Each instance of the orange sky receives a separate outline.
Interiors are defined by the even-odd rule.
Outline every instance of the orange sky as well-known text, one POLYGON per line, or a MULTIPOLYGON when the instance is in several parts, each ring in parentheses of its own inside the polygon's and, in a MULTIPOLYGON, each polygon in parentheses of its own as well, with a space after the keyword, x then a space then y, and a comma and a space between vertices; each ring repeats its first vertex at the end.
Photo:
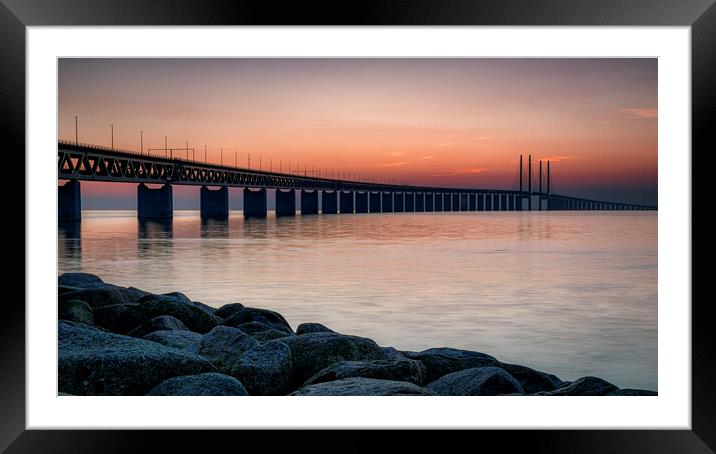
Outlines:
MULTIPOLYGON (((80 142, 110 145, 110 123, 114 124, 114 147, 140 149, 140 130, 144 131, 144 148, 163 148, 165 134, 171 147, 196 147, 196 158, 203 160, 206 143, 209 161, 220 162, 219 148, 224 149, 224 163, 246 165, 250 152, 252 168, 269 168, 287 170, 289 165, 329 172, 347 172, 382 179, 449 186, 515 188, 519 155, 531 153, 534 159, 551 159, 555 191, 571 195, 656 204, 657 182, 657 59, 78 59, 59 60, 59 137, 74 140, 74 115, 78 116, 80 142)), ((135 195, 128 185, 94 185, 90 192, 135 195)))

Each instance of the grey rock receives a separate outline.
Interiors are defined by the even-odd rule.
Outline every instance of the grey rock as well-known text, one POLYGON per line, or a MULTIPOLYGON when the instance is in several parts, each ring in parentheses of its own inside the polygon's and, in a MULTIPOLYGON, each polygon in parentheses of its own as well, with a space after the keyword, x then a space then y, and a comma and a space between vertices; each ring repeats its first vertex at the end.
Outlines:
POLYGON ((118 304, 96 307, 94 310, 94 321, 95 325, 103 327, 115 333, 121 334, 125 334, 148 320, 148 318, 140 304, 133 303, 131 304, 118 304))
POLYGON ((409 360, 409 358, 407 357, 401 352, 393 347, 381 347, 386 354, 390 359, 399 360, 409 360))
POLYGON ((519 382, 523 389, 525 394, 531 394, 543 391, 552 391, 561 386, 562 382, 556 376, 535 370, 525 366, 505 363, 499 363, 499 367, 506 371, 519 382))
POLYGON ((216 373, 202 373, 204 374, 182 376, 176 377, 166 380, 149 391, 146 395, 155 396, 246 396, 247 392, 241 382, 235 378, 227 375, 216 373))
POLYGON ((637 389, 621 389, 610 392, 608 395, 613 396, 657 396, 658 394, 657 392, 649 390, 637 389))
POLYGON ((257 346, 258 342, 252 337, 246 334, 239 329, 227 326, 217 326, 208 333, 203 336, 199 344, 199 354, 210 360, 217 368, 220 373, 230 374, 235 363, 243 353, 257 346))
POLYGON ((147 295, 136 302, 143 307, 141 309, 148 319, 162 315, 170 315, 176 318, 182 322, 192 331, 200 333, 206 333, 222 323, 222 319, 194 305, 185 303, 174 297, 170 297, 165 295, 147 295))
POLYGON ((271 328, 293 334, 293 331, 288 323, 282 315, 276 312, 270 310, 247 307, 245 307, 225 319, 224 324, 228 326, 237 327, 242 324, 250 322, 258 322, 267 325, 271 328))
POLYGON ((600 396, 607 395, 613 392, 618 391, 618 387, 600 378, 591 376, 583 377, 553 391, 535 393, 532 395, 547 395, 554 396, 558 395, 577 396, 600 396))
POLYGON ((247 334, 253 334, 259 332, 268 331, 266 330, 273 329, 269 325, 259 322, 249 322, 245 323, 235 326, 237 328, 241 330, 247 334))
POLYGON ((144 323, 128 332, 127 335, 134 337, 143 337, 148 334, 156 331, 165 330, 181 330, 188 331, 187 326, 179 320, 174 317, 167 315, 160 315, 162 316, 155 317, 145 322, 144 323))
POLYGON ((146 340, 156 342, 163 345, 192 353, 199 353, 199 344, 203 335, 189 331, 173 330, 160 330, 148 334, 142 337, 146 340))
POLYGON ((450 348, 433 348, 418 352, 412 352, 404 351, 403 354, 410 359, 422 361, 426 367, 426 382, 429 383, 447 374, 470 368, 499 365, 499 361, 493 357, 483 353, 450 348))
POLYGON ((268 329, 268 330, 255 333, 249 334, 260 343, 264 343, 272 341, 272 340, 284 338, 293 335, 284 331, 280 331, 273 329, 268 329))
POLYGON ((94 314, 92 309, 86 302, 79 300, 66 300, 58 303, 58 319, 63 320, 74 321, 89 325, 94 325, 94 314))
POLYGON ((326 332, 333 333, 335 332, 324 325, 317 323, 302 323, 297 327, 296 331, 296 335, 307 334, 305 333, 326 332))
POLYGON ((386 354, 372 339, 334 333, 310 333, 298 336, 290 336, 280 339, 291 349, 293 361, 292 385, 295 389, 316 373, 332 364, 343 361, 381 360, 387 358, 386 354))
POLYGON ((190 301, 190 304, 211 314, 215 315, 215 313, 217 309, 213 307, 203 303, 196 301, 190 301))
POLYGON ((239 379, 244 385, 250 395, 285 395, 289 389, 290 379, 293 365, 291 351, 287 345, 280 341, 274 341, 253 348, 241 355, 234 365, 231 374, 239 379))
POLYGON ((95 275, 87 273, 77 272, 70 272, 68 273, 64 273, 58 277, 58 285, 62 286, 66 286, 70 287, 75 286, 77 287, 93 283, 103 283, 102 279, 95 275))
POLYGON ((215 310, 214 314, 220 317, 225 319, 233 315, 243 309, 244 305, 240 303, 231 303, 223 305, 215 310))
POLYGON ((364 361, 345 361, 333 364, 321 370, 306 381, 303 386, 353 377, 373 378, 378 379, 398 381, 405 381, 413 383, 419 386, 423 386, 425 377, 425 367, 420 361, 410 360, 399 360, 388 359, 384 360, 364 361))
POLYGON ((522 393, 524 392, 519 382, 503 369, 498 367, 491 366, 466 369, 445 375, 433 382, 428 384, 426 387, 440 395, 451 396, 489 396, 507 394, 522 393))
POLYGON ((185 302, 183 303, 191 304, 192 301, 184 294, 180 292, 168 292, 158 296, 164 296, 172 298, 180 302, 185 302))
POLYGON ((78 287, 74 287, 74 290, 64 292, 58 296, 59 301, 80 300, 87 302, 93 309, 100 307, 109 305, 135 303, 142 297, 149 293, 132 287, 127 288, 101 282, 91 282, 78 287))
POLYGON ((375 379, 370 378, 354 377, 307 386, 299 389, 289 395, 302 396, 389 396, 412 395, 437 395, 433 392, 409 382, 405 382, 375 379))
POLYGON ((215 371, 214 366, 203 357, 164 346, 156 343, 88 328, 75 324, 60 321, 58 329, 58 386, 60 392, 78 395, 143 395, 155 386, 169 378, 181 375, 191 375, 215 371))

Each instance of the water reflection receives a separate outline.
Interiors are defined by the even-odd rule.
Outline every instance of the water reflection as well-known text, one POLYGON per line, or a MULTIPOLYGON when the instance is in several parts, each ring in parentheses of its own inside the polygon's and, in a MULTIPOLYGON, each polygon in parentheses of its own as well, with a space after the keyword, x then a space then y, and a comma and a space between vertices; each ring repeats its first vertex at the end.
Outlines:
POLYGON ((81 228, 81 221, 58 221, 58 247, 60 256, 64 256, 73 261, 81 259, 82 253, 81 228))

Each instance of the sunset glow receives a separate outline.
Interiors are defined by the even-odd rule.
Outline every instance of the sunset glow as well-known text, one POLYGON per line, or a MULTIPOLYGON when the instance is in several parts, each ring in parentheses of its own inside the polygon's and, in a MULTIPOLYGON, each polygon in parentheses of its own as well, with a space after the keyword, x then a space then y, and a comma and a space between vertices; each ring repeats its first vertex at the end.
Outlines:
MULTIPOLYGON (((305 172, 338 177, 357 175, 375 180, 462 187, 516 188, 520 154, 551 162, 555 192, 576 196, 655 204, 657 193, 657 59, 60 59, 59 64, 59 138, 75 140, 75 114, 78 118, 78 141, 109 146, 114 125, 114 147, 140 151, 140 130, 145 148, 163 149, 165 135, 171 148, 194 147, 194 158, 204 161, 204 144, 209 162, 223 163, 247 167, 250 154, 252 168, 305 172)), ((83 195, 102 194, 113 197, 136 197, 132 185, 93 184, 87 186, 83 195)))

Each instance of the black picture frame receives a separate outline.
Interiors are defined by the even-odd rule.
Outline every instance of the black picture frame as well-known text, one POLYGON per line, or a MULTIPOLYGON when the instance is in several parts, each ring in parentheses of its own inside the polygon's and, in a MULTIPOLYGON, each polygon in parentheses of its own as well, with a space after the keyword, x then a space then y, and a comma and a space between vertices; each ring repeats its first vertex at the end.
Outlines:
MULTIPOLYGON (((716 7, 713 0, 550 0, 546 1, 488 0, 475 1, 443 0, 381 1, 301 2, 192 0, 0 0, 0 47, 3 65, 0 74, 1 118, 6 130, 2 140, 6 150, 25 150, 25 31, 28 26, 100 25, 427 25, 454 26, 473 25, 614 26, 691 26, 692 99, 692 149, 713 150, 713 134, 708 120, 713 116, 716 96, 716 7)), ((714 452, 716 445, 716 354, 710 334, 711 322, 707 308, 711 298, 692 300, 692 430, 557 430, 535 431, 480 431, 479 446, 488 447, 496 440, 502 450, 521 445, 533 452, 714 452)), ((0 319, 2 378, 0 382, 0 449, 9 452, 130 452, 144 449, 157 442, 166 450, 178 447, 202 446, 203 450, 219 448, 224 440, 231 449, 250 446, 249 434, 241 434, 241 444, 232 431, 194 433, 175 431, 25 431, 25 310, 17 298, 5 302, 0 319)), ((330 438, 321 436, 328 450, 372 451, 373 438, 356 431, 333 431, 330 438)), ((272 453, 284 444, 293 450, 315 446, 317 434, 295 431, 286 435, 257 434, 272 453)), ((404 451, 452 436, 426 431, 396 434, 404 451)), ((24 205, 16 196, 6 209, 24 213, 24 205)), ((26 237, 24 219, 21 227, 26 243, 33 239, 26 237)), ((702 196, 700 192, 692 191, 695 203, 702 196)), ((25 271, 18 265, 16 273, 25 271)))

